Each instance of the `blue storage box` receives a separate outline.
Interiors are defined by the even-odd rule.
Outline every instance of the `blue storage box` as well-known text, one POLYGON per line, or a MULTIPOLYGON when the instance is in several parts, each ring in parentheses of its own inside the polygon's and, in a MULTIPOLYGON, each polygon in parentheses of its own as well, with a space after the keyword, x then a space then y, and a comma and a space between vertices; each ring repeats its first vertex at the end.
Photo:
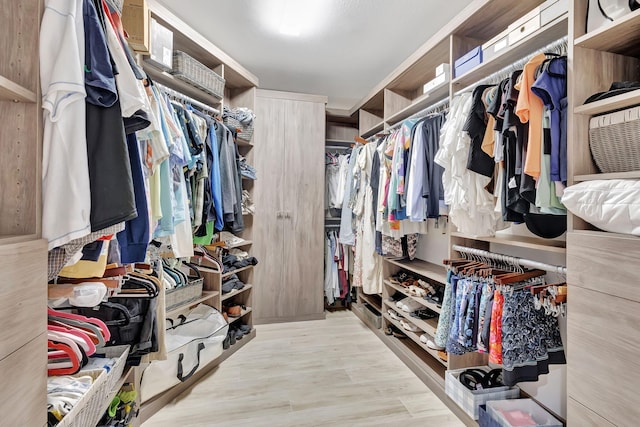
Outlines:
POLYGON ((482 63, 482 49, 480 45, 467 53, 461 57, 455 60, 454 67, 455 77, 459 77, 482 63))

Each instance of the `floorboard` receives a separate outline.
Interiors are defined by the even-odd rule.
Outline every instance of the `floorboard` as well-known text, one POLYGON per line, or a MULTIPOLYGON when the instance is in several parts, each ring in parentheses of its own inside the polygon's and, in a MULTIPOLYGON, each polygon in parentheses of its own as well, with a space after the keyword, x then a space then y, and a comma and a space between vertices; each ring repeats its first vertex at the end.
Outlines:
POLYGON ((404 427, 421 426, 460 427, 464 425, 377 337, 349 311, 328 312, 326 320, 264 325, 257 326, 257 337, 211 373, 144 423, 142 427, 206 427, 229 426, 237 427, 364 426, 370 427, 400 425, 404 427))

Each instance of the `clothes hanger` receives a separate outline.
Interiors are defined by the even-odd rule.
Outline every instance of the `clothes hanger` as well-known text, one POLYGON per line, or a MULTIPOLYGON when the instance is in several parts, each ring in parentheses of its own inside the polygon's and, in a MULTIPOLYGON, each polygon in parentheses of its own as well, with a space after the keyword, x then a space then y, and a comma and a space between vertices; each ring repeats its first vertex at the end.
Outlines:
POLYGON ((80 369, 80 359, 72 346, 62 343, 52 341, 48 341, 48 351, 52 353, 52 357, 48 359, 47 367, 48 375, 72 375, 77 373, 80 369), (59 357, 58 355, 65 357, 63 358, 59 357))
POLYGON ((62 327, 82 333, 86 334, 96 347, 104 347, 106 343, 107 338, 103 335, 101 330, 97 326, 89 324, 85 322, 76 322, 67 318, 65 321, 56 320, 52 318, 49 318, 48 324, 62 327))
POLYGON ((539 277, 546 275, 546 271, 540 270, 532 270, 527 272, 512 274, 514 273, 509 273, 505 275, 501 275, 494 278, 497 284, 502 285, 516 283, 525 281, 532 278, 539 277))
POLYGON ((67 321, 71 324, 89 324, 97 327, 102 332, 102 336, 107 340, 110 339, 110 334, 106 324, 102 321, 96 318, 83 316, 78 314, 69 313, 61 311, 54 310, 47 306, 47 313, 49 318, 53 318, 54 320, 58 320, 63 322, 67 321))
POLYGON ((50 333, 49 336, 54 336, 60 334, 73 340, 82 348, 88 356, 95 354, 96 350, 96 346, 88 335, 84 332, 63 327, 54 325, 48 325, 47 328, 50 333))

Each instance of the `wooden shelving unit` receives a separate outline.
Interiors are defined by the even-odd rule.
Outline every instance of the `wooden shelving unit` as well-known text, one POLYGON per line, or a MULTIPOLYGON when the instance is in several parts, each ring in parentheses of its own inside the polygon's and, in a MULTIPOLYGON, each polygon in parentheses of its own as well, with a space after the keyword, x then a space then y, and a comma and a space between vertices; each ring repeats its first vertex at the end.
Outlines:
POLYGON ((575 38, 574 45, 580 47, 594 50, 611 52, 627 56, 637 56, 640 52, 640 47, 637 43, 637 34, 640 33, 640 10, 636 10, 605 25, 587 34, 575 38))
POLYGON ((425 320, 413 317, 408 313, 401 310, 395 306, 392 302, 385 300, 384 303, 385 307, 384 313, 388 313, 389 309, 394 311, 401 317, 413 324, 425 333, 431 337, 434 337, 436 332, 438 319, 437 318, 425 320))
POLYGON ((5 101, 9 101, 29 103, 36 103, 37 99, 36 94, 32 91, 12 81, 7 78, 0 75, 0 100, 5 101))
POLYGON ((453 232, 449 235, 453 237, 484 242, 500 244, 548 252, 560 253, 562 254, 566 253, 566 242, 561 240, 545 239, 525 236, 500 234, 494 236, 480 237, 476 237, 457 232, 453 232))
POLYGON ((203 302, 207 301, 219 295, 219 292, 215 291, 203 291, 202 296, 194 300, 185 303, 166 312, 166 317, 170 318, 177 314, 189 308, 194 307, 199 304, 203 302))
POLYGON ((249 284, 245 284, 245 286, 241 289, 237 290, 237 289, 225 294, 222 294, 221 299, 221 301, 225 301, 238 295, 248 291, 253 288, 253 285, 249 284))
POLYGON ((442 284, 446 283, 446 271, 443 265, 438 265, 418 259, 412 260, 397 260, 386 258, 385 261, 389 263, 410 271, 427 278, 433 280, 442 284))
POLYGON ((370 128, 362 133, 361 135, 363 138, 367 138, 376 134, 377 133, 381 132, 384 128, 385 121, 380 121, 370 128))
POLYGON ((630 172, 610 173, 605 173, 582 175, 578 175, 574 176, 574 182, 580 182, 597 180, 620 179, 640 179, 640 171, 628 171, 630 172))
POLYGON ((453 92, 458 91, 468 87, 498 71, 510 65, 528 55, 537 51, 551 43, 567 35, 568 16, 565 15, 556 19, 556 20, 541 28, 534 33, 511 46, 498 55, 483 63, 466 73, 453 79, 452 84, 453 92))
POLYGON ((449 84, 447 81, 445 84, 430 93, 424 94, 413 100, 411 104, 386 118, 386 122, 387 126, 392 126, 415 114, 444 99, 449 96, 449 84))
POLYGON ((430 348, 420 341, 420 337, 421 333, 409 331, 403 328, 399 321, 394 320, 389 314, 383 313, 384 319, 393 325, 402 332, 436 360, 444 366, 447 367, 447 362, 441 359, 436 351, 430 348))
POLYGON ((253 242, 252 240, 247 240, 245 241, 237 244, 229 245, 226 247, 230 249, 236 248, 240 248, 250 246, 254 243, 253 242))
POLYGON ((252 312, 252 308, 250 307, 245 308, 247 309, 242 309, 241 311, 241 315, 237 317, 229 317, 229 321, 228 322, 230 325, 239 321, 245 317, 248 314, 252 312))
POLYGON ((236 274, 252 269, 255 266, 251 265, 250 265, 231 271, 227 272, 222 274, 222 279, 224 279, 231 276, 231 275, 236 274))
POLYGON ((392 288, 410 298, 418 302, 427 308, 439 314, 441 313, 441 308, 431 302, 427 301, 426 299, 417 297, 409 294, 405 288, 401 286, 394 284, 388 280, 384 280, 384 284, 391 288, 392 288))
POLYGON ((640 105, 640 89, 622 94, 591 103, 577 106, 574 111, 577 114, 593 116, 624 108, 640 105))

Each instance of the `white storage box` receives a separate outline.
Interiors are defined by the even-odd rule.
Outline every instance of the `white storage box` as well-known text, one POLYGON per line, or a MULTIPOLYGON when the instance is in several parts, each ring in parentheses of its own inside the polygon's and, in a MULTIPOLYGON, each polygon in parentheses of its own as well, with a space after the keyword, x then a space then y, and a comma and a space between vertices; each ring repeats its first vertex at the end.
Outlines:
POLYGON ((439 76, 446 73, 450 73, 450 64, 446 63, 442 63, 436 67, 435 72, 436 76, 439 76))
POLYGON ((531 399, 516 399, 510 400, 491 401, 487 402, 487 413, 503 427, 512 427, 516 426, 523 427, 562 427, 562 423, 550 414, 543 408, 531 399))
POLYGON ((153 64, 166 71, 170 71, 173 66, 173 35, 172 31, 158 23, 155 19, 151 18, 149 26, 150 36, 150 55, 149 59, 153 64))
POLYGON ((533 33, 540 28, 540 8, 536 8, 512 24, 508 28, 509 33, 508 37, 509 45, 512 45, 533 33))
POLYGON ((509 34, 509 30, 505 30, 493 38, 482 45, 483 59, 485 62, 496 56, 504 50, 509 46, 508 36, 509 34))
POLYGON ((568 12, 569 0, 547 0, 546 2, 539 6, 540 14, 540 23, 541 27, 543 27, 562 15, 568 12))
POLYGON ((433 91, 449 83, 450 78, 450 74, 448 68, 444 73, 437 76, 423 86, 423 93, 425 94, 433 91))
POLYGON ((489 372, 490 368, 486 366, 480 366, 454 370, 447 370, 445 373, 445 394, 449 397, 473 419, 478 421, 479 415, 479 406, 491 400, 514 399, 518 398, 520 394, 520 389, 516 386, 510 388, 506 386, 482 390, 473 391, 464 386, 459 379, 459 375, 467 369, 479 369, 485 372, 489 372))

